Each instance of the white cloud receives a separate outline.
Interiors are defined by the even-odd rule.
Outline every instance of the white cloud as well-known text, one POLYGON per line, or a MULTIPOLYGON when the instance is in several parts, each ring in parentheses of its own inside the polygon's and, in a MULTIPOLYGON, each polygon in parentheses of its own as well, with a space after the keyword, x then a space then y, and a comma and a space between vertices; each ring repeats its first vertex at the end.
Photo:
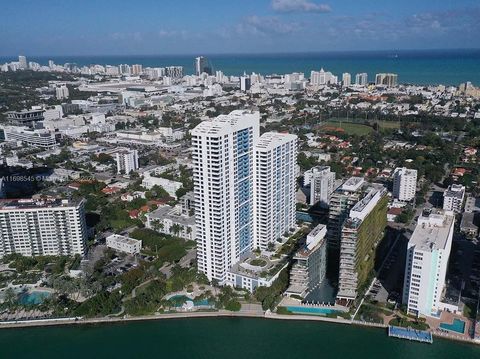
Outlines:
POLYGON ((300 25, 295 22, 284 22, 279 19, 280 18, 267 16, 263 17, 254 15, 246 18, 237 26, 237 33, 242 34, 280 35, 290 34, 300 29, 300 25))
POLYGON ((272 0, 271 6, 275 11, 282 12, 307 12, 326 13, 331 12, 331 7, 327 4, 321 4, 317 3, 307 0, 272 0))

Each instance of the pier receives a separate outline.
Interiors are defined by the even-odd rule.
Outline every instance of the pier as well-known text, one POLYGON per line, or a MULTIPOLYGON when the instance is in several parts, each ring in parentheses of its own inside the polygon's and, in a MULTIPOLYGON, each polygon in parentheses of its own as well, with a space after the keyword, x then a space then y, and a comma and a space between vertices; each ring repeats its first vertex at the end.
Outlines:
POLYGON ((389 337, 394 337, 414 341, 432 344, 433 342, 433 338, 432 334, 428 331, 416 330, 417 329, 399 327, 395 326, 388 326, 388 333, 389 337))

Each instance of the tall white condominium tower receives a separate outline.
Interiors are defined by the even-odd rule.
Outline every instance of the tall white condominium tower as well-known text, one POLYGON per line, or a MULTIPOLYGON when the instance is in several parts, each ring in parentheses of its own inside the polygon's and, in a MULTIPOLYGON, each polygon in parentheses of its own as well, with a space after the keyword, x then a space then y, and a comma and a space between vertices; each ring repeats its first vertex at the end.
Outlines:
POLYGON ((342 85, 345 87, 347 87, 351 85, 351 74, 349 73, 343 73, 342 76, 342 85))
POLYGON ((448 211, 452 211, 456 213, 461 213, 464 199, 465 195, 465 186, 453 184, 448 187, 448 189, 444 191, 443 198, 443 209, 448 211))
POLYGON ((407 202, 412 201, 415 197, 416 193, 417 177, 417 170, 409 169, 404 167, 400 168, 396 168, 393 175, 393 197, 399 200, 407 202))
POLYGON ((0 257, 13 253, 17 253, 25 256, 42 255, 84 255, 87 233, 83 201, 73 202, 58 199, 46 200, 20 199, 22 200, 13 200, 3 201, 0 207, 0 257))
POLYGON ((132 171, 136 171, 139 167, 138 162, 138 151, 136 150, 128 149, 124 148, 126 149, 121 149, 115 153, 116 162, 117 166, 117 174, 128 174, 132 171))
POLYGON ((441 298, 445 283, 445 279, 449 257, 451 249, 454 226, 454 215, 450 212, 431 214, 427 217, 423 216, 419 217, 417 225, 408 243, 407 250, 404 280, 403 303, 407 305, 408 312, 415 315, 419 315, 430 316, 445 308, 445 304, 441 303, 441 298))
POLYGON ((398 75, 397 74, 387 73, 378 73, 380 74, 376 74, 376 78, 375 81, 376 85, 380 86, 393 87, 397 86, 398 79, 398 75))
POLYGON ((355 79, 355 84, 360 86, 364 86, 368 84, 368 74, 366 73, 358 73, 360 74, 356 74, 355 79))
POLYGON ((21 69, 28 69, 28 67, 27 60, 25 56, 20 55, 19 57, 18 55, 18 60, 20 70, 21 69))
POLYGON ((198 269, 205 274, 209 280, 218 280, 222 285, 225 281, 227 272, 233 264, 237 262, 252 249, 254 228, 254 198, 253 194, 254 162, 254 147, 258 140, 260 114, 237 110, 227 115, 222 115, 212 120, 201 122, 192 132, 192 153, 194 172, 195 213, 197 229, 197 253, 198 269))
POLYGON ((296 225, 296 179, 297 135, 268 132, 261 136, 255 148, 255 183, 254 187, 255 203, 255 234, 254 247, 265 251, 269 243, 273 243, 296 225))
POLYGON ((201 56, 195 58, 195 72, 197 76, 199 76, 203 73, 207 73, 208 75, 212 75, 212 70, 210 66, 207 58, 203 56, 201 56))
POLYGON ((329 166, 319 166, 311 169, 310 182, 310 205, 314 205, 318 202, 321 208, 328 208, 331 196, 334 190, 335 178, 335 173, 331 171, 329 166))

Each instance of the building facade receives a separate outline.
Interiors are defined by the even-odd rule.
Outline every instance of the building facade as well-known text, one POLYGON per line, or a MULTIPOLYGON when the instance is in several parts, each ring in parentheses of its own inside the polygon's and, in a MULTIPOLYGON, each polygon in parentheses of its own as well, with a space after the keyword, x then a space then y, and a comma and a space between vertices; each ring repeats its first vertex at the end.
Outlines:
POLYGON ((340 247, 341 232, 343 223, 349 215, 350 210, 357 202, 360 197, 360 195, 362 188, 365 183, 364 179, 360 177, 351 177, 331 194, 329 206, 328 229, 327 236, 329 249, 338 251, 340 247))
POLYGON ((417 170, 404 168, 396 168, 393 175, 393 196, 400 201, 408 202, 415 200, 417 181, 417 170))
POLYGON ((386 188, 380 185, 376 185, 367 187, 361 198, 350 211, 349 217, 343 223, 341 235, 339 266, 339 285, 336 302, 343 305, 348 305, 354 301, 358 295, 360 290, 364 288, 375 263, 375 249, 382 238, 387 221, 387 207, 388 201, 386 188))
POLYGON ((87 229, 85 219, 84 202, 71 202, 67 200, 42 200, 25 199, 21 200, 4 200, 0 208, 0 257, 13 253, 17 253, 25 256, 44 255, 84 255, 87 236, 87 229))
POLYGON ((465 196, 465 187, 461 185, 453 184, 448 187, 448 189, 444 191, 443 198, 443 209, 447 211, 452 211, 456 213, 461 213, 465 196))
POLYGON ((273 243, 296 226, 295 213, 296 199, 296 180, 297 136, 288 134, 269 132, 261 136, 255 148, 255 170, 254 187, 255 205, 254 209, 255 223, 254 247, 266 251, 269 243, 273 243))
POLYGON ((142 241, 134 239, 129 237, 116 234, 106 237, 106 246, 115 250, 129 254, 139 254, 141 250, 142 246, 142 241))
POLYGON ((133 171, 135 171, 139 168, 138 161, 138 151, 131 149, 121 149, 115 152, 115 157, 117 168, 117 174, 128 174, 133 171))
POLYGON ((297 251, 293 258, 295 261, 290 272, 290 278, 289 287, 286 292, 287 295, 297 295, 305 298, 308 294, 321 284, 325 278, 327 263, 327 249, 326 236, 327 230, 325 225, 319 224, 307 235, 306 242, 304 246, 297 251))
POLYGON ((329 166, 321 166, 319 167, 315 167, 311 169, 311 173, 309 181, 310 183, 310 205, 314 205, 318 203, 320 207, 324 208, 328 208, 330 202, 331 196, 334 190, 335 180, 335 173, 331 171, 329 166))
POLYGON ((404 280, 403 299, 403 303, 407 305, 407 310, 410 314, 427 316, 436 315, 438 311, 443 309, 441 298, 444 289, 447 267, 452 244, 454 225, 454 216, 452 212, 430 214, 427 218, 423 216, 419 217, 417 225, 408 243, 407 250, 404 280))
POLYGON ((225 282, 227 273, 231 266, 251 251, 253 244, 254 220, 253 214, 254 210, 253 181, 254 175, 254 147, 258 140, 260 116, 258 112, 250 112, 237 110, 227 115, 222 115, 210 121, 203 121, 192 132, 192 153, 194 173, 195 212, 197 231, 197 253, 198 269, 206 275, 209 280, 216 280, 221 283, 225 282))

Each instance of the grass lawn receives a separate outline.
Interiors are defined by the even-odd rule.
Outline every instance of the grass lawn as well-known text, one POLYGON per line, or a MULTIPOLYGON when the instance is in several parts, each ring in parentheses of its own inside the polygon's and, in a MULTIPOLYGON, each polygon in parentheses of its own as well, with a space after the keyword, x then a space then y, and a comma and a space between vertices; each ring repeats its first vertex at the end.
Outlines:
MULTIPOLYGON (((334 126, 339 124, 340 121, 343 124, 351 124, 364 126, 371 127, 366 124, 364 119, 340 118, 331 118, 325 123, 329 126, 334 126)), ((367 121, 371 125, 377 123, 381 129, 400 129, 400 122, 398 121, 376 120, 372 119, 367 121)))
POLYGON ((330 132, 344 132, 350 135, 357 135, 361 136, 370 134, 373 130, 373 128, 369 126, 355 123, 339 122, 328 121, 323 123, 321 127, 322 130, 330 132))

